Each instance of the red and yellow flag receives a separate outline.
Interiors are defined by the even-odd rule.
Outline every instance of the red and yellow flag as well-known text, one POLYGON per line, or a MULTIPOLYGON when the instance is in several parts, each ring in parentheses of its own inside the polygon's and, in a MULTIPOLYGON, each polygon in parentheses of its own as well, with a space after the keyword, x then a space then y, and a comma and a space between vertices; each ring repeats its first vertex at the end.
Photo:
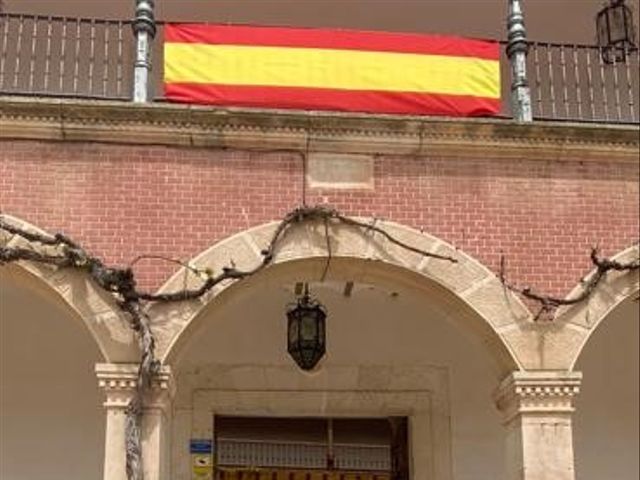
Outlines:
POLYGON ((466 39, 458 37, 355 31, 196 24, 168 24, 165 29, 164 62, 165 97, 174 101, 218 105, 403 114, 473 116, 497 114, 500 109, 500 87, 499 46, 497 42, 466 39))

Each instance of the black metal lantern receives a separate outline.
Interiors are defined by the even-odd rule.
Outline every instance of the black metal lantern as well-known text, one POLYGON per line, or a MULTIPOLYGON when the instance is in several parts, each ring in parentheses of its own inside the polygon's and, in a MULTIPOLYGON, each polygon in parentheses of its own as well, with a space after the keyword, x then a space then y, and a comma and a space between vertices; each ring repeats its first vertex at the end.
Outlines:
POLYGON ((601 49, 603 61, 610 64, 625 61, 628 50, 636 47, 632 13, 631 8, 627 6, 623 0, 610 0, 610 3, 604 7, 598 13, 596 18, 597 38, 598 45, 601 49))
POLYGON ((288 328, 288 351, 291 356, 303 370, 310 370, 314 368, 324 355, 326 351, 326 309, 318 301, 311 299, 307 285, 303 294, 296 303, 287 309, 288 328))

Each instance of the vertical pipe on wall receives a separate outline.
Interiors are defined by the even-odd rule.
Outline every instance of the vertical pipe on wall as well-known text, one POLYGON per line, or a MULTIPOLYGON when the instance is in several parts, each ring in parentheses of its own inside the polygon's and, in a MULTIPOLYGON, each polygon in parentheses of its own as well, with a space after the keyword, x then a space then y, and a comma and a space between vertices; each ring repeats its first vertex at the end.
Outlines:
POLYGON ((151 68, 151 42, 155 36, 156 30, 156 25, 154 15, 154 0, 136 0, 136 5, 135 18, 133 22, 133 29, 136 40, 136 46, 134 70, 133 95, 133 101, 140 103, 148 102, 151 97, 149 85, 149 75, 151 68))
POLYGON ((526 61, 528 46, 522 8, 522 0, 509 0, 509 11, 507 24, 508 30, 508 35, 507 54, 510 60, 511 78, 511 94, 512 112, 513 116, 517 121, 526 122, 532 121, 532 111, 530 91, 526 74, 526 61))

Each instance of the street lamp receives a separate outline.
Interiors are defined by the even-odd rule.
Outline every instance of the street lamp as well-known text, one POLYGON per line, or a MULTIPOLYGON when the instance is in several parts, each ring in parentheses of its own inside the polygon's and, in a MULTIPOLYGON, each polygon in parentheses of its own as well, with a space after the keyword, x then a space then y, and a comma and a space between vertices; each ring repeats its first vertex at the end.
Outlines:
POLYGON ((288 329, 288 352, 302 370, 310 370, 314 368, 326 352, 326 319, 327 313, 325 307, 316 300, 311 298, 306 284, 304 294, 291 306, 287 309, 288 329))
POLYGON ((635 35, 631 8, 626 5, 624 0, 610 0, 598 13, 596 19, 597 39, 598 45, 601 49, 603 61, 609 64, 625 61, 627 50, 635 47, 635 35))

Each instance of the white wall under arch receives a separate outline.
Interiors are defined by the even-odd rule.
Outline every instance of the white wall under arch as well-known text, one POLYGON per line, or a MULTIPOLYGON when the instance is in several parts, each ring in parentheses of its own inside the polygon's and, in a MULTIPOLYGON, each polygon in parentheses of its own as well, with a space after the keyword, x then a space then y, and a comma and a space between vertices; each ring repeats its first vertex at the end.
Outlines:
MULTIPOLYGON (((105 361, 112 362, 138 362, 139 356, 133 333, 130 328, 125 314, 119 309, 112 295, 98 287, 85 272, 70 268, 59 268, 39 262, 21 261, 0 266, 0 274, 9 274, 20 275, 25 279, 24 284, 30 288, 46 293, 52 301, 64 306, 75 319, 83 324, 97 345, 105 361)), ((0 230, 0 245, 9 247, 32 248, 28 241, 18 235, 13 235, 4 230, 0 230)), ((50 234, 25 221, 3 213, 2 220, 25 231, 46 236, 50 234)))
POLYGON ((602 324, 592 336, 582 352, 575 368, 583 373, 581 392, 577 398, 574 422, 574 437, 577 480, 600 480, 604 479, 627 480, 637 480, 640 476, 640 466, 638 456, 640 445, 639 411, 640 399, 639 390, 640 366, 640 306, 632 296, 612 310, 602 324))
POLYGON ((94 372, 95 363, 102 360, 102 356, 90 333, 56 295, 36 283, 26 272, 8 268, 0 268, 0 399, 0 477, 4 480, 67 480, 72 479, 101 480, 104 448, 104 411, 94 372))
MULTIPOLYGON (((444 449, 445 461, 453 477, 446 472, 433 476, 415 476, 419 480, 500 478, 504 462, 504 433, 499 412, 493 405, 492 395, 499 377, 489 351, 467 338, 448 320, 443 310, 400 283, 390 290, 385 286, 357 283, 351 297, 345 298, 342 291, 345 283, 334 280, 312 283, 312 292, 328 307, 328 354, 317 370, 309 374, 300 371, 286 354, 284 307, 294 298, 293 283, 282 283, 287 277, 278 276, 246 283, 213 309, 204 312, 205 318, 200 327, 181 347, 181 354, 171 365, 177 376, 176 427, 174 434, 173 479, 184 480, 188 466, 183 447, 191 434, 196 437, 209 428, 212 420, 208 409, 222 402, 229 402, 223 413, 277 415, 294 415, 300 409, 290 399, 314 390, 319 394, 317 408, 311 396, 305 413, 340 412, 340 399, 332 399, 333 392, 369 392, 374 406, 376 394, 391 394, 377 414, 384 415, 387 408, 402 415, 404 390, 413 392, 431 388, 423 381, 433 369, 442 370, 449 380, 449 387, 437 396, 446 402, 449 434, 437 434, 435 451, 444 449), (257 392, 261 395, 260 408, 252 405, 248 396, 257 392), (283 384, 296 391, 283 397, 277 390, 283 384), (211 402, 203 407, 204 414, 199 417, 198 404, 206 401, 211 402)), ((422 459, 431 446, 419 444, 414 446, 422 459)))

